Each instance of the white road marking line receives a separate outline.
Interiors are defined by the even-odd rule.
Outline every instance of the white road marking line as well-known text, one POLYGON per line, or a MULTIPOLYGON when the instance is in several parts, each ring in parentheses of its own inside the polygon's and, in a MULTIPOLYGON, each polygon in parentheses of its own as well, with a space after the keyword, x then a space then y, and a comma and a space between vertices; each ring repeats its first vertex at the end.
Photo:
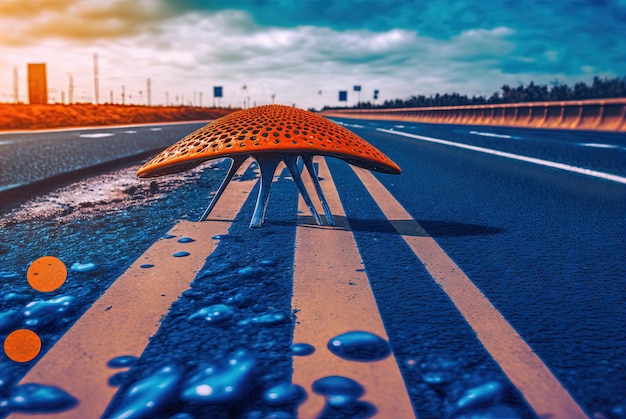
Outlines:
POLYGON ((616 175, 584 168, 531 157, 519 155, 471 145, 435 138, 418 135, 394 130, 390 130, 377 127, 377 131, 388 133, 440 144, 489 154, 548 167, 585 175, 615 182, 626 184, 626 177, 616 175))
POLYGON ((475 135, 482 136, 499 138, 510 139, 519 138, 510 135, 506 135, 493 133, 487 132, 474 131, 470 131, 469 133, 475 135))
POLYGON ((192 120, 186 121, 164 122, 140 123, 91 126, 77 127, 61 127, 44 129, 20 130, 14 130, 0 131, 0 136, 6 135, 25 134, 34 134, 58 132, 85 131, 90 130, 116 129, 125 128, 139 128, 176 125, 181 125, 201 123, 209 123, 213 121, 213 119, 207 120, 192 120))
MULTIPOLYGON (((211 237, 220 234, 227 234, 231 224, 258 180, 254 180, 231 182, 208 220, 203 222, 180 221, 170 231, 176 238, 158 240, 124 272, 33 367, 19 384, 36 383, 58 387, 66 391, 79 400, 79 404, 70 410, 57 413, 36 414, 17 413, 10 415, 11 419, 53 418, 79 419, 100 417, 118 389, 108 385, 108 378, 121 370, 108 368, 106 364, 112 358, 123 355, 140 356, 152 335, 159 329, 162 316, 166 315, 171 305, 186 290, 219 242, 211 237), (179 244, 176 240, 183 236, 194 238, 194 242, 179 244), (172 256, 175 251, 188 251, 190 256, 177 258, 172 256), (151 264, 155 266, 145 269, 140 267, 144 264, 151 264)), ((241 167, 237 174, 243 174, 249 166, 249 162, 241 167)))
POLYGON ((413 218, 375 176, 367 170, 352 167, 354 171, 366 187, 386 217, 401 235, 404 240, 422 262, 435 281, 440 285, 474 331, 481 342, 511 381, 515 385, 531 407, 539 417, 571 419, 588 417, 581 408, 544 363, 476 286, 413 218))
POLYGON ((596 143, 580 143, 577 145, 585 147, 601 148, 612 149, 617 149, 624 148, 617 145, 612 144, 596 143))
MULTIPOLYGON (((293 308, 298 310, 294 330, 294 343, 309 343, 317 350, 310 356, 295 356, 293 360, 293 382, 304 387, 308 393, 308 399, 299 407, 298 418, 311 419, 318 417, 324 406, 324 398, 310 390, 313 381, 326 376, 339 375, 354 379, 365 387, 366 393, 360 400, 372 403, 377 409, 377 417, 382 419, 391 418, 405 419, 415 417, 406 388, 394 355, 375 362, 358 362, 345 360, 334 355, 326 348, 330 339, 342 333, 357 330, 370 332, 388 340, 353 234, 350 230, 338 194, 324 159, 316 159, 319 163, 319 175, 324 193, 333 212, 337 227, 321 227, 300 222, 297 228, 294 264, 293 308)), ((300 196, 299 211, 309 212, 300 196)), ((313 190, 309 176, 304 175, 308 190, 313 190)))
POLYGON ((116 134, 114 133, 109 133, 111 132, 107 133, 98 133, 84 134, 80 134, 79 137, 84 138, 103 138, 113 136, 116 134))

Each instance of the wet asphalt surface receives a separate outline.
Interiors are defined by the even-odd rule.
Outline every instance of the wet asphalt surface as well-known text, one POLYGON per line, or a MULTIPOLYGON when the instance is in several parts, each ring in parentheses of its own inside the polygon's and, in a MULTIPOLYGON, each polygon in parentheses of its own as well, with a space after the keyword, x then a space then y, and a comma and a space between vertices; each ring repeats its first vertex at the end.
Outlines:
MULTIPOLYGON (((622 185, 376 132, 378 126, 458 141, 462 131, 473 144, 522 154, 531 149, 541 158, 573 164, 591 160, 595 169, 612 173, 624 162, 624 136, 582 133, 582 137, 532 130, 480 129, 486 132, 518 137, 512 147, 509 139, 467 133, 475 128, 405 124, 347 121, 351 128, 386 153, 404 169, 402 176, 377 176, 513 325, 588 413, 621 418, 626 401, 619 389, 626 385, 626 322, 625 309, 626 245, 624 220, 626 191, 622 185), (561 139, 547 142, 544 154, 531 146, 543 136, 561 139), (576 146, 571 144, 606 144, 618 147, 576 146), (567 143, 559 152, 556 141, 567 143)), ((230 418, 293 417, 298 397, 287 398, 280 404, 269 403, 265 395, 273 386, 290 382, 292 360, 291 337, 296 314, 291 310, 291 285, 298 193, 290 180, 283 176, 274 187, 263 229, 248 229, 256 188, 233 224, 192 284, 171 309, 140 359, 129 361, 132 369, 119 375, 112 367, 110 384, 120 388, 107 413, 114 416, 129 408, 128 392, 139 384, 167 383, 154 410, 141 412, 147 417, 230 418), (223 372, 222 379, 237 388, 235 399, 193 399, 186 390, 208 367, 223 372), (205 307, 228 306, 219 322, 207 322, 193 315, 205 307), (230 373, 224 363, 230 359, 251 367, 242 373, 230 373)), ((228 162, 216 163, 175 177, 143 182, 132 177, 140 162, 128 168, 119 168, 103 175, 92 176, 14 205, 6 202, 0 220, 0 274, 0 332, 3 338, 12 328, 28 326, 43 338, 42 355, 136 258, 181 219, 197 220, 206 204, 206 197, 218 186, 228 162), (69 267, 78 262, 62 289, 42 297, 24 281, 28 264, 44 254, 56 255, 69 267), (33 300, 49 300, 70 297, 40 312, 39 320, 23 316, 24 307, 33 300)), ((329 158, 329 164, 358 245, 393 349, 416 411, 422 417, 535 417, 479 342, 456 309, 389 224, 346 164, 329 158), (487 394, 485 402, 462 410, 457 407, 467 392, 487 394)), ((31 365, 18 364, 1 357, 0 406, 21 390, 15 386, 31 365)), ((323 417, 368 417, 367 412, 329 407, 323 417)))

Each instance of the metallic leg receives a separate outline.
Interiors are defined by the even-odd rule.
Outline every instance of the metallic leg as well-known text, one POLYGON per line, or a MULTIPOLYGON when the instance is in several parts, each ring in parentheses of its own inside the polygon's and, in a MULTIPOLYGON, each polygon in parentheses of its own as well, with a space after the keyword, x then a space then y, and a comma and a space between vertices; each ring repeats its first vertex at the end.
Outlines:
POLYGON ((335 226, 335 224, 331 211, 323 193, 318 177, 313 164, 313 155, 303 155, 302 158, 307 169, 312 179, 317 193, 323 208, 325 216, 329 226, 335 226))
POLYGON ((228 184, 232 178, 239 168, 248 157, 247 154, 243 156, 239 156, 231 157, 232 161, 231 165, 227 174, 225 178, 222 182, 218 189, 215 193, 209 205, 204 212, 198 221, 205 221, 211 211, 217 202, 219 198, 226 188, 228 184))
POLYGON ((302 180, 298 166, 297 162, 298 156, 296 155, 288 155, 283 158, 286 165, 290 172, 292 177, 298 188, 305 202, 309 209, 317 224, 318 225, 324 225, 305 187, 302 180))
POLYGON ((252 219, 251 218, 250 227, 260 227, 264 220, 265 212, 269 198, 271 185, 272 185, 274 173, 278 164, 281 160, 281 156, 276 154, 266 154, 255 157, 258 163, 260 171, 260 186, 258 195, 252 219))

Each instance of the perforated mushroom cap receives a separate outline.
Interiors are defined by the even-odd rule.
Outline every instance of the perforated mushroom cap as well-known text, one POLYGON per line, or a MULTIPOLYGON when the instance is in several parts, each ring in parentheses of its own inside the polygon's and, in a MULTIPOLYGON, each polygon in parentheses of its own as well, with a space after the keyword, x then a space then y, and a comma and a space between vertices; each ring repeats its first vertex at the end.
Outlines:
POLYGON ((186 171, 210 159, 243 155, 255 157, 262 153, 287 153, 319 155, 341 158, 351 164, 370 170, 398 175, 401 171, 399 166, 379 150, 354 133, 314 113, 291 107, 280 105, 267 105, 235 112, 220 118, 188 135, 153 158, 139 169, 137 176, 143 178, 154 177, 186 171))
POLYGON ((244 161, 251 156, 257 161, 260 174, 260 187, 250 227, 259 227, 263 223, 274 173, 279 163, 284 162, 317 224, 334 225, 332 214, 324 195, 313 162, 313 155, 337 157, 357 166, 384 173, 399 174, 401 169, 380 151, 352 132, 313 113, 290 107, 278 105, 268 105, 231 113, 191 133, 150 160, 137 173, 138 177, 146 178, 181 172, 192 168, 207 160, 225 157, 232 159, 232 164, 223 181, 199 221, 205 220, 235 174, 244 161), (320 217, 301 178, 300 160, 304 163, 324 210, 325 220, 320 217))

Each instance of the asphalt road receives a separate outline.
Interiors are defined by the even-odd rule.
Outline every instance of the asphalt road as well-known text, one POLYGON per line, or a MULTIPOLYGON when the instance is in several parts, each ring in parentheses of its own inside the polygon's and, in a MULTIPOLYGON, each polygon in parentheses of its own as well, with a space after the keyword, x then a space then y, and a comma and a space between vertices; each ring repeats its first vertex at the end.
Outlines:
MULTIPOLYGON (((403 170, 403 174, 374 176, 410 216, 410 220, 389 218, 372 191, 345 162, 326 159, 365 271, 397 365, 415 414, 421 417, 538 417, 542 412, 530 399, 530 390, 512 377, 526 366, 510 366, 479 332, 480 323, 490 324, 490 317, 473 319, 434 277, 429 263, 411 249, 404 236, 430 236, 529 347, 586 414, 608 419, 625 417, 626 403, 622 389, 626 386, 626 184, 626 137, 621 134, 338 120, 391 157, 403 170), (404 233, 416 221, 427 234, 404 233)), ((163 391, 147 395, 160 401, 152 411, 137 411, 151 417, 292 417, 300 401, 295 395, 278 405, 264 398, 271 386, 290 382, 294 362, 291 345, 298 318, 291 301, 294 261, 298 260, 297 230, 303 214, 298 213, 297 190, 285 172, 275 181, 264 227, 248 229, 256 189, 252 190, 233 221, 227 236, 221 237, 190 286, 163 315, 157 331, 130 369, 116 376, 108 387, 119 390, 104 415, 117 415, 133 403, 129 391, 140 382, 147 388, 162 385, 163 391), (237 365, 254 365, 254 374, 223 373, 221 379, 231 384, 237 397, 229 401, 199 401, 183 395, 203 367, 230 359, 237 365), (204 307, 225 304, 224 320, 208 326, 192 317, 204 307)), ((42 354, 31 363, 19 364, 1 357, 0 400, 4 415, 30 407, 16 407, 15 397, 24 396, 35 411, 41 394, 25 389, 20 380, 89 309, 132 264, 180 220, 196 220, 224 174, 227 161, 152 182, 133 178, 140 161, 121 168, 56 185, 23 203, 4 202, 0 222, 1 275, 0 330, 4 335, 19 325, 35 330, 43 340, 42 354), (57 256, 71 269, 66 285, 43 298, 23 280, 29 263, 45 254, 57 256), (39 322, 24 318, 22 310, 30 301, 70 296, 70 300, 41 312, 39 322)), ((23 152, 48 156, 46 166, 57 168, 66 152, 84 154, 82 130, 0 138, 1 147, 19 150, 0 170, 6 175, 36 165, 19 162, 23 152)), ((123 144, 131 135, 144 143, 173 142, 198 126, 182 125, 153 130, 136 128, 88 130, 88 134, 116 134, 90 137, 88 149, 109 149, 105 142, 119 137, 123 144)), ((339 403, 328 397, 324 417, 370 417, 373 411, 367 403, 339 403)), ((70 402, 58 395, 47 404, 49 410, 70 402)), ((253 166, 238 181, 255 181, 253 166)), ((99 340, 108 340, 99 330, 92 331, 99 340)), ((5 185, 22 182, 20 175, 5 185)))
POLYGON ((189 132, 205 124, 201 122, 175 124, 147 124, 135 126, 123 126, 103 128, 78 128, 69 130, 25 131, 0 133, 0 192, 9 190, 80 170, 109 163, 123 158, 163 149, 189 132))

